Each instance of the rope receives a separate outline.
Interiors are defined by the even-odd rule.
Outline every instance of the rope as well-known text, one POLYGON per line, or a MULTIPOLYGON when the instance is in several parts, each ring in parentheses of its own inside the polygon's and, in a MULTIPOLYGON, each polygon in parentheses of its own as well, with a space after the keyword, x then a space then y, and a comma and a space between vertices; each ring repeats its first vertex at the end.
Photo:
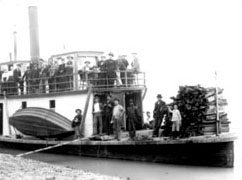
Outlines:
POLYGON ((79 139, 74 139, 76 140, 66 142, 51 146, 43 148, 28 152, 16 155, 16 157, 20 157, 35 153, 51 149, 65 145, 79 141, 81 140, 79 139))

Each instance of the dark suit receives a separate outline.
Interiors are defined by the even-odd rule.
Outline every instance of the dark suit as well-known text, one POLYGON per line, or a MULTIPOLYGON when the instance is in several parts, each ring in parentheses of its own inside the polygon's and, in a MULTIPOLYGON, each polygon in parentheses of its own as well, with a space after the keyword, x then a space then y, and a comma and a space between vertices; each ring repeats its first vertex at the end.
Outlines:
POLYGON ((63 91, 63 90, 65 91, 66 86, 68 82, 66 81, 68 80, 66 80, 68 76, 65 76, 66 68, 65 69, 65 65, 64 63, 60 65, 58 69, 57 76, 57 88, 59 91, 63 91))
POLYGON ((25 80, 26 84, 26 93, 29 94, 30 78, 30 70, 26 70, 22 78, 22 82, 23 81, 25 80))
POLYGON ((107 100, 104 104, 103 116, 104 120, 103 127, 103 132, 107 133, 109 135, 113 133, 112 126, 110 123, 112 119, 112 115, 114 104, 112 100, 108 101, 107 100))
POLYGON ((31 93, 37 93, 37 90, 39 90, 39 86, 40 78, 39 80, 40 76, 40 69, 38 68, 33 68, 35 69, 31 70, 30 77, 31 78, 30 83, 31 83, 30 86, 31 86, 30 89, 31 93))
POLYGON ((15 88, 14 86, 15 90, 13 91, 16 93, 18 93, 18 84, 19 86, 22 94, 23 92, 23 86, 21 82, 21 71, 19 69, 15 69, 13 72, 13 76, 14 82, 15 86, 14 84, 15 88))
POLYGON ((154 122, 154 127, 153 136, 157 136, 157 138, 159 134, 159 130, 161 126, 163 119, 163 118, 165 114, 167 118, 168 116, 168 109, 165 102, 161 100, 160 100, 155 103, 155 107, 153 112, 153 116, 155 121, 154 122))
POLYGON ((116 79, 116 71, 115 73, 116 67, 116 62, 114 60, 110 59, 109 59, 107 60, 106 60, 103 66, 104 66, 104 71, 106 71, 106 76, 108 84, 108 86, 112 86, 111 87, 113 86, 116 79))

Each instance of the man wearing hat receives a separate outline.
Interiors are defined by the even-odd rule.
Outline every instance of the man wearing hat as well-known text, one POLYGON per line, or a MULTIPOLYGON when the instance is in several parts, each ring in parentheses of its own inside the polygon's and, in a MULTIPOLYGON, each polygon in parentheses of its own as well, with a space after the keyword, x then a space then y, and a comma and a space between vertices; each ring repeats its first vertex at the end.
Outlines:
POLYGON ((103 128, 102 113, 103 109, 103 105, 104 104, 100 103, 100 100, 98 96, 96 96, 94 100, 93 111, 93 135, 97 135, 97 134, 101 135, 102 133, 103 128))
POLYGON ((57 77, 58 75, 57 80, 57 89, 60 91, 65 91, 66 85, 66 79, 67 79, 65 75, 66 75, 65 72, 66 74, 65 59, 61 57, 59 58, 57 58, 61 61, 61 65, 60 63, 57 73, 57 77))
POLYGON ((157 102, 155 103, 155 107, 153 113, 154 121, 155 119, 154 124, 153 137, 158 137, 159 135, 159 130, 161 126, 163 118, 166 117, 168 117, 168 109, 165 102, 163 101, 162 100, 162 96, 163 95, 159 94, 157 96, 157 102))
MULTIPOLYGON (((21 83, 21 73, 20 66, 22 65, 18 64, 17 65, 17 66, 15 70, 13 72, 13 76, 16 89, 14 91, 16 94, 18 91, 18 87, 20 87, 21 83)), ((21 95, 23 92, 23 88, 21 88, 21 95)))
POLYGON ((129 102, 129 107, 127 109, 127 117, 128 123, 129 135, 131 139, 135 139, 133 138, 137 135, 136 134, 135 122, 137 122, 138 116, 138 110, 137 106, 135 106, 133 99, 130 99, 129 102))
POLYGON ((110 123, 112 119, 112 114, 114 105, 114 101, 113 103, 112 98, 110 94, 109 94, 106 96, 106 100, 104 104, 103 117, 104 118, 103 125, 103 132, 107 133, 108 135, 113 134, 113 132, 112 125, 110 123))
POLYGON ((66 64, 66 73, 68 78, 68 82, 67 87, 70 91, 73 86, 73 64, 72 60, 73 62, 73 57, 71 56, 67 56, 67 60, 68 60, 66 64))
POLYGON ((113 59, 114 56, 113 53, 109 53, 109 59, 106 60, 104 64, 104 71, 106 71, 106 77, 108 81, 108 87, 113 87, 114 85, 114 83, 116 79, 116 63, 113 59))
POLYGON ((105 56, 101 56, 101 60, 99 60, 97 64, 99 66, 97 67, 100 72, 98 75, 98 84, 100 88, 105 87, 106 83, 106 79, 105 81, 106 76, 106 72, 103 71, 105 71, 104 66, 106 58, 105 56))
POLYGON ((72 123, 72 127, 74 128, 75 132, 74 138, 77 139, 77 138, 81 138, 82 136, 82 132, 81 128, 83 128, 79 126, 81 126, 82 116, 82 111, 80 109, 76 109, 76 115, 73 120, 72 123))

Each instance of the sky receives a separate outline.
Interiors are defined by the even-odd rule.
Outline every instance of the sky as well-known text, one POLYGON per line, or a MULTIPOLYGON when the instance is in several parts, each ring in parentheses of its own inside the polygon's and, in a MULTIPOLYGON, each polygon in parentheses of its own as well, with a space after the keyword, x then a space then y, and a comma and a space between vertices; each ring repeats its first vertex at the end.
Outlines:
POLYGON ((242 77, 241 40, 242 4, 241 0, 131 0, 50 0, 0 0, 0 63, 9 60, 9 53, 13 51, 13 31, 17 30, 18 59, 30 59, 29 41, 28 20, 28 5, 38 5, 39 22, 40 56, 46 60, 50 55, 66 52, 80 50, 104 51, 106 53, 112 52, 116 55, 125 54, 129 55, 133 52, 137 52, 140 60, 142 70, 146 72, 148 92, 144 102, 146 110, 152 111, 158 93, 162 94, 165 101, 170 102, 170 97, 176 95, 180 85, 195 85, 200 84, 206 87, 215 86, 215 70, 217 74, 217 84, 225 89, 225 97, 228 99, 231 119, 241 119, 242 77))

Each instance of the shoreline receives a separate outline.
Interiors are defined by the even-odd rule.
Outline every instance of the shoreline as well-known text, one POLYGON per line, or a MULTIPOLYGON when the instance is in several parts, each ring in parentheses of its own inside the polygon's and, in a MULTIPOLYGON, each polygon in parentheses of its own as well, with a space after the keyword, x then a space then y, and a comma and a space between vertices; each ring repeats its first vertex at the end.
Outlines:
POLYGON ((115 177, 88 172, 78 169, 50 164, 34 160, 18 157, 12 156, 14 155, 0 153, 0 179, 3 180, 24 180, 33 180, 31 179, 40 180, 94 180, 124 180, 124 178, 116 177, 115 177))

